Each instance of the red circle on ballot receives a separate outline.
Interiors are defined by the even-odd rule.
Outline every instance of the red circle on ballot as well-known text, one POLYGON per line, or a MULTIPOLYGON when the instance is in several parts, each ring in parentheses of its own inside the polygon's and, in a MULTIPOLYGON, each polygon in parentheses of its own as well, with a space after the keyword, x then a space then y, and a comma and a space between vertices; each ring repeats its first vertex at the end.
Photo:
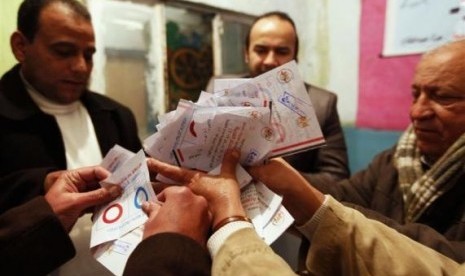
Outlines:
POLYGON ((113 204, 106 209, 103 214, 103 222, 108 223, 108 224, 112 223, 116 221, 121 217, 123 213, 123 209, 121 205, 119 204, 113 204), (109 211, 115 208, 118 210, 118 214, 113 218, 110 218, 110 220, 107 216, 109 211))

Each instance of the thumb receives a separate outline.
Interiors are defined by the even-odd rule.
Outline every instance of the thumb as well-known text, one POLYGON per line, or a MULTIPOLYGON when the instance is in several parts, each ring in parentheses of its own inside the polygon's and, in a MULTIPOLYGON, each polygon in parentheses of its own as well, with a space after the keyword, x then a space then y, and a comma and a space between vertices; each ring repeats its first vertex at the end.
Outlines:
POLYGON ((76 205, 83 210, 87 209, 87 208, 106 203, 111 201, 117 198, 121 195, 123 190, 120 186, 116 185, 109 185, 109 186, 91 191, 87 192, 81 193, 76 194, 76 205))
POLYGON ((235 177, 236 175, 235 170, 236 172, 236 167, 239 161, 240 156, 240 152, 238 150, 234 149, 230 149, 225 152, 225 153, 221 167, 221 175, 226 176, 235 177))

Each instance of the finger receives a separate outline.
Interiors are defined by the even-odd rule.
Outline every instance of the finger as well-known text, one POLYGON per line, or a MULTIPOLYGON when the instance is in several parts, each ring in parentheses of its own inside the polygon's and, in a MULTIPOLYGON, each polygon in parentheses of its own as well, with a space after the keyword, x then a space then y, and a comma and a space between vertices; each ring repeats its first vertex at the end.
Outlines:
POLYGON ((158 212, 161 207, 161 206, 159 203, 146 201, 142 205, 142 209, 147 215, 147 216, 151 217, 152 215, 155 216, 158 212))
POLYGON ((90 207, 106 203, 111 201, 115 199, 121 195, 123 190, 120 186, 116 185, 110 185, 110 186, 87 192, 74 194, 75 198, 76 198, 75 203, 77 209, 83 210, 90 207))
POLYGON ((181 182, 184 183, 189 181, 196 172, 186 169, 171 165, 157 160, 153 158, 149 158, 147 161, 147 166, 148 164, 149 171, 154 171, 159 173, 166 177, 167 177, 175 181, 181 182))
POLYGON ((158 182, 151 182, 151 185, 155 193, 155 194, 159 194, 160 193, 166 188, 172 185, 164 183, 158 182))
POLYGON ((107 170, 100 166, 94 166, 90 167, 86 167, 75 170, 79 173, 79 175, 83 180, 87 182, 90 181, 98 181, 96 182, 103 180, 109 176, 111 174, 107 170))
POLYGON ((221 167, 221 175, 226 176, 232 177, 234 178, 236 174, 236 170, 237 164, 239 161, 240 156, 240 152, 238 150, 234 149, 226 150, 221 167))

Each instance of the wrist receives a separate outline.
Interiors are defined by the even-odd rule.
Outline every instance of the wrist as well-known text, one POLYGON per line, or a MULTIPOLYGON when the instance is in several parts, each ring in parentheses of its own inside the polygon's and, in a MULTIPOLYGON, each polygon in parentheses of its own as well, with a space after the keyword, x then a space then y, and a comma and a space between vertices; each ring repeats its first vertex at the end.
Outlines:
POLYGON ((217 225, 222 221, 228 218, 233 217, 246 217, 246 214, 244 210, 240 201, 235 202, 229 201, 223 201, 222 204, 219 204, 213 207, 212 214, 213 214, 212 223, 213 226, 217 225))

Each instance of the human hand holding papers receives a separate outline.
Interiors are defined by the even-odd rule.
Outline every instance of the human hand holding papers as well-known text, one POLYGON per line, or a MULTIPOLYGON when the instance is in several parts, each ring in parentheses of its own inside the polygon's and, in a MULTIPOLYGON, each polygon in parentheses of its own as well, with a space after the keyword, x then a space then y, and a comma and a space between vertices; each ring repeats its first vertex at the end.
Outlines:
POLYGON ((107 155, 102 162, 101 165, 113 173, 111 176, 101 182, 102 187, 109 183, 119 185, 124 188, 122 196, 106 205, 102 206, 96 211, 93 219, 93 223, 91 241, 91 247, 94 257, 112 272, 116 275, 122 275, 127 260, 129 256, 135 248, 142 240, 143 225, 146 221, 147 217, 141 208, 142 203, 149 200, 154 202, 156 198, 151 185, 145 155, 142 150, 135 154, 119 146, 115 146, 107 155))

